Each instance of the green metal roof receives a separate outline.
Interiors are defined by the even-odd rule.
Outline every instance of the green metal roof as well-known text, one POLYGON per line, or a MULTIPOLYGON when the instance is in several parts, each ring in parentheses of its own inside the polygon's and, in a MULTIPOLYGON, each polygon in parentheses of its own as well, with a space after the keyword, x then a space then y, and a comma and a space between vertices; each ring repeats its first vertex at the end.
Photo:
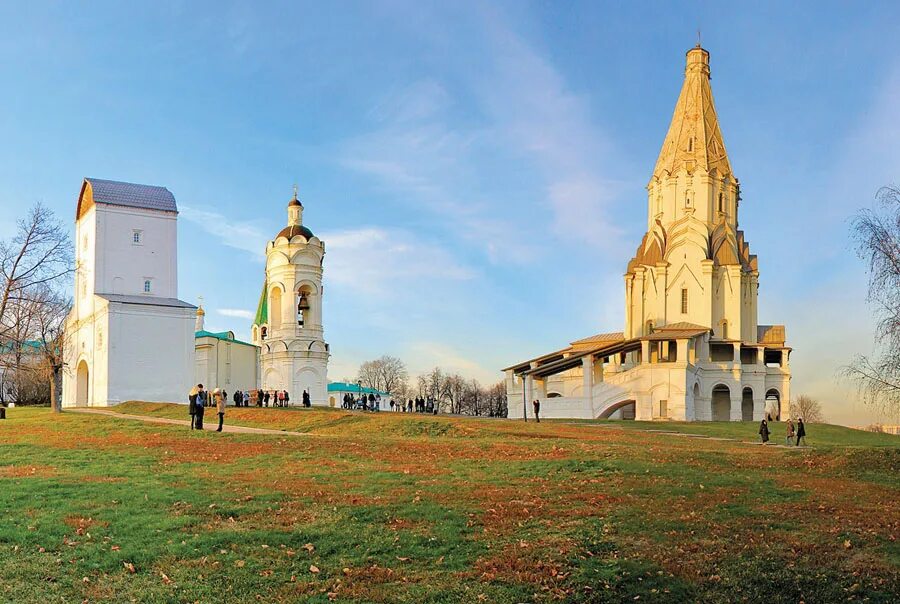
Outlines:
POLYGON ((384 396, 389 396, 389 394, 376 389, 364 387, 360 388, 360 386, 354 383, 338 382, 330 382, 327 387, 328 392, 334 392, 339 391, 344 392, 357 393, 361 392, 367 394, 372 394, 384 396))
POLYGON ((255 317, 253 324, 258 326, 266 324, 268 321, 267 292, 267 281, 264 281, 255 317))
POLYGON ((195 338, 210 337, 220 340, 249 346, 254 346, 254 345, 234 338, 231 332, 211 332, 202 330, 195 332, 195 338))

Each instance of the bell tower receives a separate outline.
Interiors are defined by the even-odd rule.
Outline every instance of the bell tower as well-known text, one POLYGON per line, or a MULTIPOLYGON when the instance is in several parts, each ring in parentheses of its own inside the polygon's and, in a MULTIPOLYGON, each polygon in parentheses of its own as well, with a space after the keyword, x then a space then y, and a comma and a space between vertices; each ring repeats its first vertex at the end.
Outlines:
POLYGON ((308 391, 313 404, 327 404, 327 364, 330 354, 324 335, 322 307, 323 289, 322 281, 325 251, 325 244, 302 223, 303 209, 295 187, 293 196, 287 205, 287 225, 267 244, 265 279, 252 329, 252 340, 260 349, 260 365, 261 387, 266 390, 287 390, 293 403, 300 404, 303 391, 308 391))
POLYGON ((647 231, 626 271, 626 337, 648 336, 654 329, 675 323, 686 323, 711 329, 713 339, 754 343, 757 339, 757 306, 758 270, 757 261, 738 226, 738 211, 741 199, 739 181, 734 175, 725 147, 710 84, 710 54, 698 45, 687 51, 683 84, 665 137, 648 186, 648 206, 647 231))

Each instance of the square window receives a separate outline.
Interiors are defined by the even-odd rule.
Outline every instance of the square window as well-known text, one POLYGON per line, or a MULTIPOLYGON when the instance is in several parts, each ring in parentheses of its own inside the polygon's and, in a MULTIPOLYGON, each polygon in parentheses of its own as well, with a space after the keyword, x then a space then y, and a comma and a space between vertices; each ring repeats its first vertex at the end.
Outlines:
POLYGON ((688 291, 685 287, 681 291, 681 310, 682 314, 688 314, 688 291))
POLYGON ((150 293, 151 291, 151 279, 150 281, 149 279, 144 281, 144 292, 146 293, 150 293))

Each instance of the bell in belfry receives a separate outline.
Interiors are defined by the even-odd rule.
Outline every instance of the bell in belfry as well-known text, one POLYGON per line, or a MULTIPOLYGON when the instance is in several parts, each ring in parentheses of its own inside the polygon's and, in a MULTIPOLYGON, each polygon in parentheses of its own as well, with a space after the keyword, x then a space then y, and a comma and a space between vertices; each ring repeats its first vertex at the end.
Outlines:
POLYGON ((311 308, 306 294, 302 293, 299 300, 298 309, 299 312, 307 311, 311 308))

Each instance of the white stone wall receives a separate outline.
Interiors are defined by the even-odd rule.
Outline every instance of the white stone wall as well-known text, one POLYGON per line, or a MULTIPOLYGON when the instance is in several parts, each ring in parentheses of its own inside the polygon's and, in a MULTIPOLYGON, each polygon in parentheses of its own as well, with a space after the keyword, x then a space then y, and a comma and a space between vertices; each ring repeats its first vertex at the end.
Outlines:
POLYGON ((257 388, 259 384, 258 367, 258 349, 254 346, 221 340, 217 338, 207 336, 196 339, 196 354, 194 383, 202 383, 206 389, 212 390, 217 387, 225 390, 231 395, 236 390, 246 391, 257 388))
POLYGON ((96 264, 94 272, 94 287, 97 292, 130 295, 144 295, 144 280, 151 279, 151 291, 149 296, 158 297, 177 298, 177 216, 173 213, 96 204, 91 211, 96 214, 96 264), (133 243, 134 230, 141 231, 141 244, 133 243))

